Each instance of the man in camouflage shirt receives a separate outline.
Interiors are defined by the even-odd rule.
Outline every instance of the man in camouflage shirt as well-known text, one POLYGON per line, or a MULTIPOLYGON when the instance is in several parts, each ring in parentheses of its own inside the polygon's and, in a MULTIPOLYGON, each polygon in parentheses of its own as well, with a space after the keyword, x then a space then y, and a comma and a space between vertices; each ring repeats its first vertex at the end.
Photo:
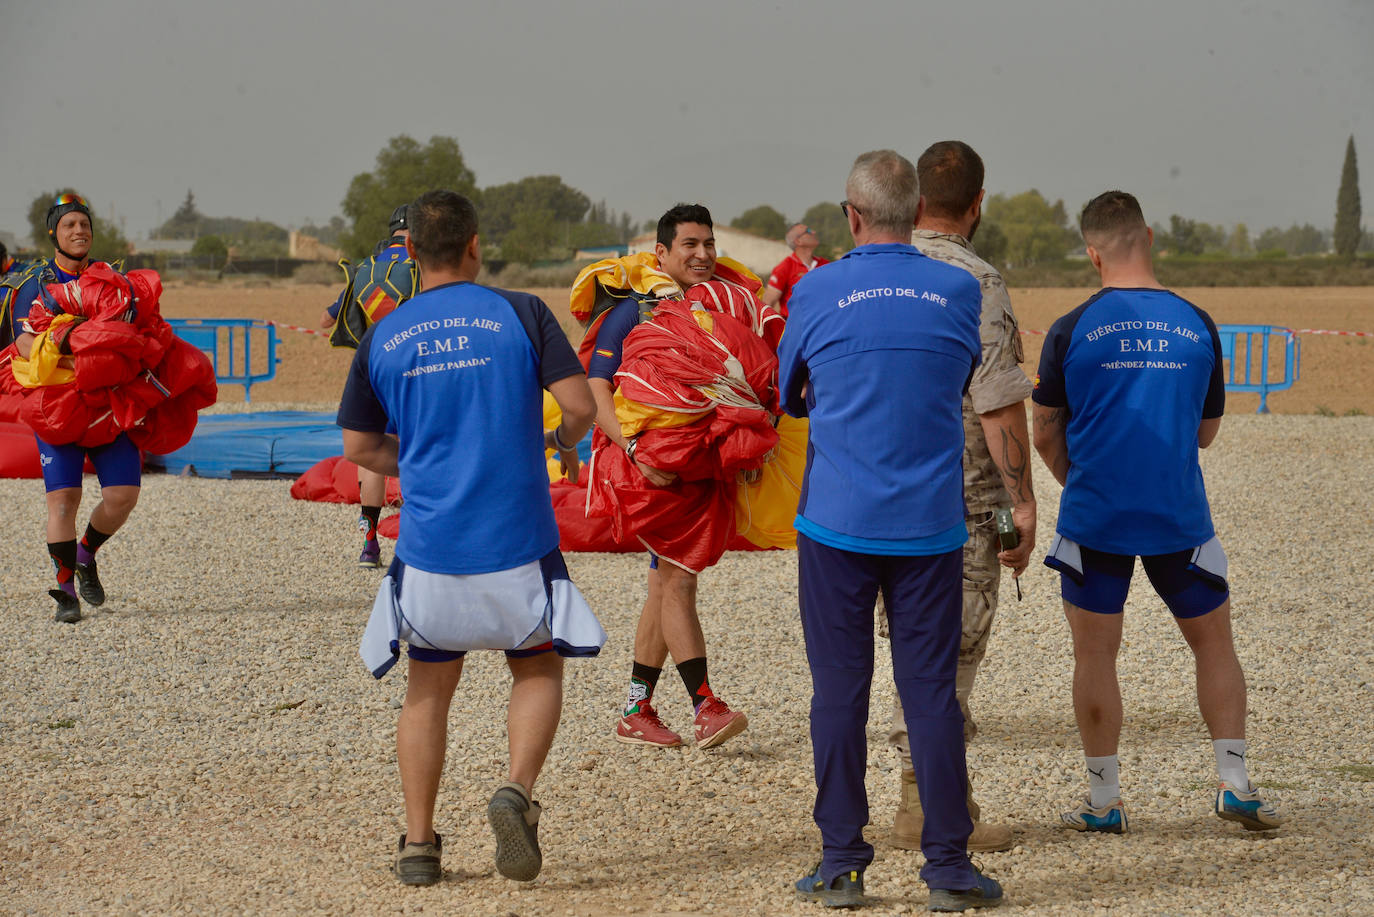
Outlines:
MULTIPOLYGON (((926 207, 911 241, 923 255, 961 267, 980 280, 983 298, 981 316, 982 363, 974 372, 963 405, 965 434, 964 483, 969 540, 964 547, 963 630, 955 690, 965 718, 965 742, 978 732, 968 704, 979 663, 983 660, 998 600, 1001 563, 1019 576, 1027 566, 1035 538, 1036 506, 1031 480, 1030 449, 1024 402, 1033 387, 1020 367, 1024 351, 1006 287, 997 270, 977 256, 970 243, 980 221, 984 170, 980 156, 959 140, 936 143, 921 155, 916 167, 926 207), (1013 549, 999 552, 994 510, 1010 505, 1020 543, 1013 549)), ((919 850, 923 819, 900 698, 896 699, 890 742, 897 748, 902 761, 901 798, 890 839, 895 847, 919 850)), ((1012 831, 1004 825, 984 824, 970 788, 967 803, 975 827, 967 845, 970 851, 1002 850, 1012 846, 1012 831)), ((879 614, 880 629, 885 630, 886 616, 879 614)))

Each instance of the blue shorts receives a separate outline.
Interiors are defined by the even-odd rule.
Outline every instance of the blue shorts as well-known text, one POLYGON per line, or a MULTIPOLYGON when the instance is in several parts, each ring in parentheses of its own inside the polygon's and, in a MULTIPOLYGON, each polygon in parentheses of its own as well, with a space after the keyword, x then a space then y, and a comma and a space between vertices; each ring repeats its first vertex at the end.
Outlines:
POLYGON ((36 436, 46 491, 51 492, 62 489, 81 487, 85 459, 89 457, 102 487, 141 485, 141 453, 125 434, 120 434, 113 442, 102 446, 87 449, 75 444, 51 445, 36 436))
MULTIPOLYGON (((1229 590, 1224 582, 1219 583, 1191 569, 1192 549, 1160 555, 1141 556, 1142 565, 1154 589, 1175 617, 1184 619, 1203 616, 1221 606, 1229 597, 1229 590)), ((1088 611, 1103 614, 1119 614, 1123 611, 1134 570, 1135 556, 1114 554, 1081 547, 1083 575, 1081 583, 1067 573, 1061 572, 1061 595, 1066 602, 1088 611)))

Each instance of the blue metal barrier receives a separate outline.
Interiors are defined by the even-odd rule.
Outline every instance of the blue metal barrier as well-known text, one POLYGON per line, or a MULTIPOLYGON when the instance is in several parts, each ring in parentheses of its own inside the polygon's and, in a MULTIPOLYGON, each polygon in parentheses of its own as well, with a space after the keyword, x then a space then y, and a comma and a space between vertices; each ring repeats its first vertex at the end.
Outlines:
POLYGON ((277 355, 278 335, 275 327, 261 319, 167 319, 179 337, 206 353, 211 360, 218 384, 242 384, 245 388, 245 401, 251 401, 251 384, 273 379, 280 359, 277 355), (262 371, 254 373, 254 342, 255 338, 266 347, 265 367, 262 371), (225 353, 224 368, 222 372, 220 354, 225 353))
POLYGON ((1297 333, 1289 328, 1261 325, 1222 324, 1217 326, 1221 342, 1223 358, 1227 363, 1226 391, 1258 393, 1260 397, 1258 413, 1269 413, 1266 403, 1267 395, 1271 392, 1289 389, 1299 377, 1300 347, 1297 333), (1270 380, 1270 339, 1277 336, 1284 340, 1284 361, 1282 378, 1270 380), (1238 366, 1243 367, 1242 379, 1237 382, 1238 366))

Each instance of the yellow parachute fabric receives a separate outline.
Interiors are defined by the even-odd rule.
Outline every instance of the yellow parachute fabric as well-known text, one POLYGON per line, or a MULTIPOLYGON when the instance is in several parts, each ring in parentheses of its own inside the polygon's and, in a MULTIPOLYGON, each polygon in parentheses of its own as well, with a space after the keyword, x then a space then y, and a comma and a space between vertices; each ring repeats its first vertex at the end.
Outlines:
MULTIPOLYGON (((674 280, 658 268, 657 256, 652 252, 643 252, 615 258, 605 259, 586 266, 579 272, 570 292, 570 311, 585 327, 594 317, 592 313, 595 304, 598 284, 609 291, 624 290, 655 298, 681 297, 682 291, 674 280)), ((762 281, 746 265, 727 257, 718 257, 718 264, 761 286, 762 281)))
POLYGON ((15 379, 25 388, 36 388, 41 386, 66 384, 75 380, 75 372, 73 368, 60 366, 60 362, 64 357, 52 335, 54 331, 74 320, 76 316, 64 313, 54 317, 48 329, 37 335, 31 345, 30 356, 27 360, 16 355, 12 360, 11 369, 15 379))
POLYGON ((632 290, 640 294, 658 298, 681 294, 677 282, 657 268, 657 256, 651 251, 636 254, 598 261, 582 269, 575 280, 570 293, 570 312, 585 325, 591 320, 598 284, 609 290, 632 290))
MULTIPOLYGON (((549 392, 545 391, 543 395, 543 425, 546 430, 555 428, 561 421, 561 411, 553 397, 549 392)), ((560 461, 554 449, 546 449, 546 461, 550 483, 554 483, 564 479, 561 469, 560 461)))
POLYGON ((737 531, 751 543, 761 547, 796 549, 796 534, 794 524, 805 467, 809 425, 808 421, 783 415, 777 425, 779 440, 773 457, 762 467, 759 482, 736 488, 735 509, 737 531))

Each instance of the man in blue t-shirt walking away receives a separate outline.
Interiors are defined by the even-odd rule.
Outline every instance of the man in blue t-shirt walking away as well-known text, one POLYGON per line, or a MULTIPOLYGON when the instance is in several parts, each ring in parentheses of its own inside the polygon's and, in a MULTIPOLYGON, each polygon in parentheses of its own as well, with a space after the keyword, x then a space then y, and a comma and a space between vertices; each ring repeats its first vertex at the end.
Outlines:
MULTIPOLYGON (((410 205, 408 250, 419 266, 423 292, 366 330, 352 365, 338 414, 346 456, 364 468, 400 478, 406 495, 395 556, 369 626, 391 624, 392 654, 400 637, 406 640, 409 659, 407 692, 397 728, 397 753, 406 809, 406 832, 399 841, 395 872, 406 885, 431 885, 441 880, 441 836, 434 831, 433 813, 445 755, 448 713, 468 648, 505 648, 513 681, 508 708, 509 778, 491 798, 487 814, 497 841, 496 867, 503 876, 526 882, 536 877, 543 862, 536 834, 540 809, 531 794, 557 730, 562 704, 562 655, 589 655, 567 651, 547 610, 576 597, 558 549, 559 537, 549 496, 544 448, 558 449, 571 480, 579 474, 575 445, 591 426, 596 407, 580 363, 548 307, 534 296, 475 285, 481 262, 476 210, 468 199, 452 191, 430 191, 410 205), (542 389, 548 389, 562 410, 562 421, 551 431, 542 428, 542 389)), ((372 671, 383 675, 391 659, 372 671)))
POLYGON ((1089 797, 1061 818, 1067 827, 1080 831, 1123 833, 1128 824, 1121 798, 1117 751, 1124 714, 1115 664, 1122 638, 1122 613, 1138 555, 1157 594, 1172 613, 1195 658, 1198 703, 1213 743, 1219 782, 1213 805, 1217 815, 1255 831, 1277 829, 1287 818, 1250 783, 1245 757, 1246 684, 1233 644, 1225 555, 1213 527, 1197 453, 1215 440, 1225 408, 1220 337, 1206 312, 1162 287, 1154 275, 1150 248, 1154 237, 1135 198, 1123 191, 1108 191, 1087 203, 1079 222, 1090 259, 1104 287, 1083 304, 1055 322, 1046 338, 1033 394, 1035 446, 1063 489, 1055 537, 1045 563, 1061 572, 1061 594, 1074 645, 1073 701, 1089 777, 1089 797))
POLYGON ((922 877, 930 888, 931 910, 955 911, 1001 904, 1003 890, 970 863, 966 846, 973 827, 968 808, 962 712, 956 697, 956 674, 962 627, 962 548, 968 536, 964 521, 962 400, 980 358, 980 281, 967 271, 922 255, 909 241, 924 204, 913 163, 889 149, 860 155, 847 178, 844 209, 856 246, 845 258, 809 273, 797 283, 790 302, 790 320, 778 347, 780 388, 787 413, 811 419, 807 461, 797 518, 800 613, 813 685, 810 719, 817 793, 813 813, 822 835, 823 860, 794 884, 798 897, 838 908, 864 905, 863 874, 874 855, 861 830, 870 821, 865 785, 869 703, 874 647, 872 609, 881 591, 888 615, 894 675, 911 737, 912 763, 924 808, 922 877))

